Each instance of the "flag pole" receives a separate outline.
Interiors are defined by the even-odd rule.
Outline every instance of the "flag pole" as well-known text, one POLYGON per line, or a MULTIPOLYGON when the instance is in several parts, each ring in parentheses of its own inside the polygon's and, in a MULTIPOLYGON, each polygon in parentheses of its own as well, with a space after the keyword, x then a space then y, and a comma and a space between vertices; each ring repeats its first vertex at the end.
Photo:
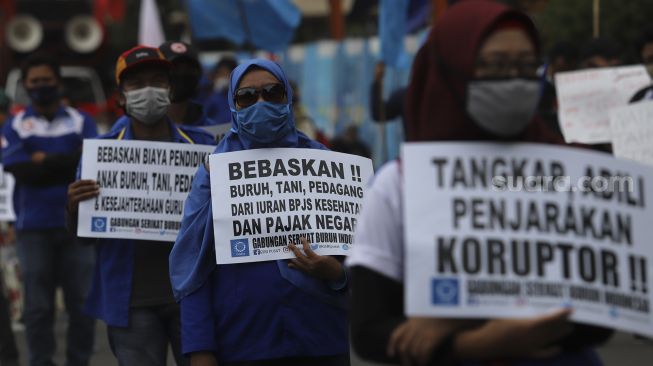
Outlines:
POLYGON ((343 11, 342 4, 342 0, 329 0, 330 11, 329 16, 329 20, 331 37, 335 40, 339 41, 345 39, 345 27, 343 11))
POLYGON ((593 37, 595 38, 599 38, 600 34, 600 0, 594 0, 593 3, 593 37))

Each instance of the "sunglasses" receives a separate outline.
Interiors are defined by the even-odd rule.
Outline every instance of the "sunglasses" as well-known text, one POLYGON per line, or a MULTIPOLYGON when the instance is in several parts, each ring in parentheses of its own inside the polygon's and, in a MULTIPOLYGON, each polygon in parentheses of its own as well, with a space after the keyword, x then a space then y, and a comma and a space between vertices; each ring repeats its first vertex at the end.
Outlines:
POLYGON ((278 83, 264 85, 260 88, 246 87, 237 89, 234 95, 234 99, 235 103, 242 108, 248 107, 256 103, 261 95, 264 101, 281 104, 282 102, 283 104, 286 93, 284 86, 278 83))

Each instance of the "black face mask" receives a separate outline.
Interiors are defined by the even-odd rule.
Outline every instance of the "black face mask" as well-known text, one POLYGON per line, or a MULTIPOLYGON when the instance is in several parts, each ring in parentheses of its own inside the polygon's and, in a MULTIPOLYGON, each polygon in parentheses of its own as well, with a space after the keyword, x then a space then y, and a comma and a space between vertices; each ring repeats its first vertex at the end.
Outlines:
POLYGON ((49 105, 58 100, 60 95, 58 85, 52 86, 43 86, 32 88, 26 90, 29 97, 34 104, 39 105, 49 105))
POLYGON ((191 74, 174 74, 170 76, 171 102, 174 103, 185 101, 190 99, 195 96, 197 88, 198 82, 199 81, 197 75, 191 74))

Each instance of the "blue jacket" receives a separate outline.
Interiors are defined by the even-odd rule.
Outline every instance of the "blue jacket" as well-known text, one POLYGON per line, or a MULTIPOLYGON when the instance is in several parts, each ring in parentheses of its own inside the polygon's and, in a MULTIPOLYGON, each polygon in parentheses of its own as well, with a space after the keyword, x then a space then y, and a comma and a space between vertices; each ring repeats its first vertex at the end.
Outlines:
MULTIPOLYGON (((96 266, 92 285, 86 303, 85 311, 90 315, 103 320, 110 326, 128 327, 130 298, 131 300, 134 257, 134 248, 137 244, 134 240, 114 239, 101 239, 96 247, 96 266)), ((213 136, 197 128, 176 125, 169 120, 170 128, 172 132, 172 142, 210 145, 214 143, 213 136)), ((104 139, 133 140, 129 118, 122 129, 110 132, 100 137, 104 139)), ((160 280, 168 280, 165 276, 160 280)))
MULTIPOLYGON (((343 354, 348 353, 347 291, 288 267, 288 261, 276 261, 216 266, 215 256, 209 172, 202 166, 195 177, 190 194, 186 202, 181 229, 170 257, 170 269, 173 291, 181 306, 182 332, 182 349, 184 353, 210 351, 216 355, 219 363, 292 357, 308 357, 343 354)), ((324 149, 322 145, 311 140, 295 130, 291 111, 286 123, 292 124, 291 133, 266 146, 238 133, 238 124, 232 112, 232 129, 217 146, 216 153, 268 147, 284 147, 324 149)), ((292 100, 292 91, 280 67, 271 61, 254 60, 237 67, 232 73, 229 94, 232 95, 241 78, 250 67, 256 66, 271 72, 286 88, 288 102, 292 100)), ((235 111, 233 100, 229 99, 230 110, 235 111)))
MULTIPOLYGON (((4 165, 8 167, 12 165, 31 161, 31 154, 37 151, 42 151, 48 154, 75 154, 81 151, 83 139, 97 137, 96 124, 91 117, 73 108, 60 106, 51 122, 36 113, 30 105, 24 111, 18 113, 7 121, 3 127, 2 152, 2 160, 4 165)), ((56 228, 65 228, 65 208, 67 197, 67 183, 39 186, 17 183, 14 196, 14 205, 17 216, 16 223, 16 228, 20 230, 56 228)))
POLYGON ((213 351, 219 362, 233 362, 257 359, 322 356, 349 353, 347 310, 333 306, 299 289, 282 276, 275 261, 217 266, 207 281, 197 290, 181 300, 182 338, 182 349, 185 354, 200 351, 213 351))

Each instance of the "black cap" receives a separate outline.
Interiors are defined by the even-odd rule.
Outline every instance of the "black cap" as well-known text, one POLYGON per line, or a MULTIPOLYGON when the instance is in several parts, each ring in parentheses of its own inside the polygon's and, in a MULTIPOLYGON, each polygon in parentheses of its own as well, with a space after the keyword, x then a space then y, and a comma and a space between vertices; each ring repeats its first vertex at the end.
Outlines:
POLYGON ((176 41, 169 41, 162 44, 159 49, 168 61, 173 62, 180 59, 184 59, 196 62, 199 64, 197 52, 195 50, 192 46, 184 42, 176 41))

